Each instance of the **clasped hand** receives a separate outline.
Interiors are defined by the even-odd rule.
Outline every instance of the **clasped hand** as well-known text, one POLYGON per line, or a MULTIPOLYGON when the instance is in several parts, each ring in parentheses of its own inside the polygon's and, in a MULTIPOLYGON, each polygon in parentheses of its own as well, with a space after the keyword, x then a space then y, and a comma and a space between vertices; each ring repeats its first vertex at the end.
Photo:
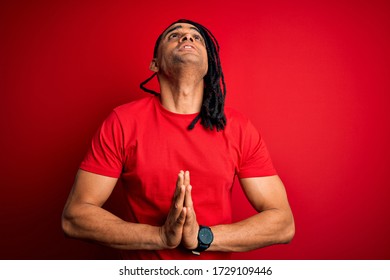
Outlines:
POLYGON ((176 184, 176 188, 170 209, 165 224, 161 227, 160 234, 162 241, 166 247, 171 249, 175 248, 181 244, 186 248, 191 250, 196 248, 198 243, 197 238, 199 227, 196 219, 196 215, 193 207, 193 203, 191 195, 192 186, 190 184, 190 175, 188 171, 180 171, 176 184))

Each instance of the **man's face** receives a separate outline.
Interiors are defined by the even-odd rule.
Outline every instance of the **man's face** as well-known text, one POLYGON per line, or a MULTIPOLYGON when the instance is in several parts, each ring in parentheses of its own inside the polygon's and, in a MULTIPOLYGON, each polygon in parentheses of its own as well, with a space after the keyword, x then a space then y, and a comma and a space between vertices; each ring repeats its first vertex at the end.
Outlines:
POLYGON ((193 67, 204 76, 207 72, 208 66, 206 47, 204 39, 196 27, 190 24, 184 23, 176 23, 169 27, 162 36, 158 50, 158 55, 153 61, 156 67, 157 68, 151 70, 166 73, 171 73, 175 68, 184 66, 193 67))

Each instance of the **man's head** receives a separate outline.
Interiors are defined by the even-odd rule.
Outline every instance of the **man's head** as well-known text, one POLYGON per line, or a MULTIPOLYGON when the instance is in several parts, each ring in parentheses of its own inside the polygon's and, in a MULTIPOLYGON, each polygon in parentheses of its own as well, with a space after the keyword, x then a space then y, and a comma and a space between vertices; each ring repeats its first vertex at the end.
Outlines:
MULTIPOLYGON (((142 90, 156 95, 160 94, 143 86, 155 76, 158 69, 152 67, 162 67, 164 62, 161 57, 161 48, 169 47, 169 44, 164 44, 170 40, 174 40, 179 39, 175 36, 181 36, 180 40, 190 42, 193 46, 197 46, 197 50, 187 50, 188 56, 184 52, 173 57, 177 63, 184 62, 179 59, 190 59, 192 62, 197 61, 204 64, 205 70, 204 82, 205 86, 201 111, 200 113, 189 126, 191 130, 200 119, 203 126, 210 129, 216 128, 218 130, 224 129, 226 122, 224 111, 224 104, 226 92, 226 88, 219 56, 219 46, 217 41, 213 34, 205 27, 198 23, 184 19, 180 19, 167 27, 160 35, 157 39, 155 44, 151 69, 156 72, 139 86, 142 90), (205 49, 205 56, 208 62, 197 60, 198 55, 200 59, 205 49), (152 64, 157 61, 156 65, 152 64)), ((172 50, 172 55, 176 54, 172 50)))
POLYGON ((207 72, 208 68, 208 64, 206 46, 205 40, 201 34, 199 29, 188 23, 174 23, 162 33, 155 47, 154 53, 154 57, 149 68, 153 71, 159 73, 159 75, 174 73, 176 69, 181 69, 184 67, 193 69, 203 79, 207 72))

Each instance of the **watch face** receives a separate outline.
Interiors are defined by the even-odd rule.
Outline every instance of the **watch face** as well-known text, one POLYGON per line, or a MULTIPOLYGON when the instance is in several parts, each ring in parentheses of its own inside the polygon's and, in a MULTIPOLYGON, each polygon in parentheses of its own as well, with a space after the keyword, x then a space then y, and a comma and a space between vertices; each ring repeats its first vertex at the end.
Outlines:
POLYGON ((212 232, 209 228, 205 227, 202 227, 199 231, 199 238, 200 242, 204 243, 205 244, 211 244, 211 243, 213 240, 213 236, 212 232))

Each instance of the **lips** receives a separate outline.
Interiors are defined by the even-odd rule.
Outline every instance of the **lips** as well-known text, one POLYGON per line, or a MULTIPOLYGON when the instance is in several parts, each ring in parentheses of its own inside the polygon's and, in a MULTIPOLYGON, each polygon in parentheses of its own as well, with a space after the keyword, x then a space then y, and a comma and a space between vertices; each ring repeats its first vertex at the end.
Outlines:
POLYGON ((196 50, 195 46, 191 44, 187 43, 184 44, 179 47, 179 50, 196 50))

